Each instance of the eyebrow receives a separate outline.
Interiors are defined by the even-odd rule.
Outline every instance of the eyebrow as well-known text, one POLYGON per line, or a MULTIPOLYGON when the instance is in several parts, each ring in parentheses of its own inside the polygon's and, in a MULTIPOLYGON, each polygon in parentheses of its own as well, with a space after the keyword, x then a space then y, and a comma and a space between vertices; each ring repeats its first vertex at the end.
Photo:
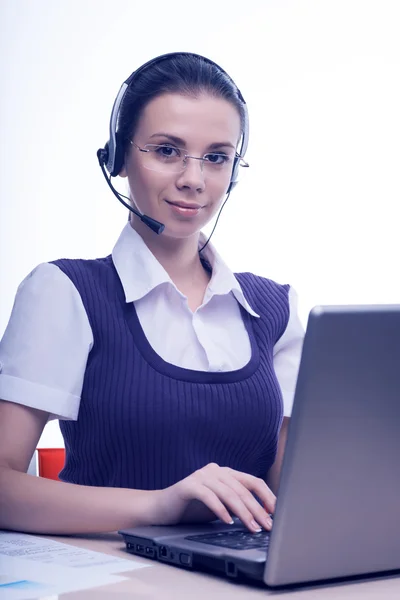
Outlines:
MULTIPOLYGON (((179 146, 186 146, 185 142, 182 138, 166 133, 162 132, 158 132, 151 135, 149 139, 157 137, 164 137, 170 140, 179 146)), ((228 147, 232 148, 236 151, 236 147, 232 143, 228 142, 216 142, 208 146, 209 149, 214 149, 222 147, 228 147)))

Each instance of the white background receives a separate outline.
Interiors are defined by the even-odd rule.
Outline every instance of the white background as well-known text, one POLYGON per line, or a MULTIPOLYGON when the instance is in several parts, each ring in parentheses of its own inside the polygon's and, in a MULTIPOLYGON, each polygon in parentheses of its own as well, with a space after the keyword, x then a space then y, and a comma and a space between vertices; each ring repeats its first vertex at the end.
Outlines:
MULTIPOLYGON (((123 80, 145 61, 160 54, 181 49, 207 55, 227 70, 239 86, 249 106, 251 135, 247 158, 251 164, 225 208, 212 241, 233 270, 248 270, 294 286, 300 296, 300 315, 305 325, 309 310, 316 304, 400 302, 400 284, 398 274, 398 208, 400 197, 400 4, 398 0, 156 0, 148 1, 120 0, 0 0, 1 153, 0 158, 0 334, 5 330, 18 284, 37 263, 62 257, 94 257, 108 255, 128 215, 108 189, 98 166, 96 152, 108 138, 108 122, 113 100, 123 80)), ((41 441, 42 446, 62 445, 57 423, 49 425, 41 441)))

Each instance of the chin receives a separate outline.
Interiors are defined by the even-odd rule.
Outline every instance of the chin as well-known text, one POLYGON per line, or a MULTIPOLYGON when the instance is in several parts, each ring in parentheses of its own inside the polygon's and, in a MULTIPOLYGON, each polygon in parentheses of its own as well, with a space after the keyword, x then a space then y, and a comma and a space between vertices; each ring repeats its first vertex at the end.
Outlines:
POLYGON ((203 227, 207 224, 208 220, 207 221, 195 219, 191 220, 187 219, 175 219, 167 218, 163 220, 160 215, 159 221, 165 224, 165 229, 163 234, 169 237, 182 238, 192 237, 191 236, 199 234, 203 227))
POLYGON ((183 239, 191 237, 199 234, 202 228, 196 227, 189 227, 187 226, 183 227, 169 226, 166 222, 164 232, 161 234, 168 237, 178 239, 183 239))

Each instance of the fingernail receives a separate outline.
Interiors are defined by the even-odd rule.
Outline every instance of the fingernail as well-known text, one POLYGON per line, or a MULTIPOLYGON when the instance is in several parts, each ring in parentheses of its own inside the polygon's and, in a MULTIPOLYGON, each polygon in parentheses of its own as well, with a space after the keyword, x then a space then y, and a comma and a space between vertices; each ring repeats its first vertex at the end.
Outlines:
POLYGON ((250 523, 253 529, 257 532, 261 532, 262 530, 258 523, 253 520, 250 523))

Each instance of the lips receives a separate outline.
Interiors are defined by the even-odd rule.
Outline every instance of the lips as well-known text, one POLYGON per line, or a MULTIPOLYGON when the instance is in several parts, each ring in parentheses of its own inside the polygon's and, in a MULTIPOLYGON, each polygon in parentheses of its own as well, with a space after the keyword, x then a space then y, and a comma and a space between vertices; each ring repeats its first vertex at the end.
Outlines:
POLYGON ((167 200, 165 200, 168 204, 179 207, 179 208, 197 210, 198 210, 204 207, 203 206, 195 203, 178 202, 174 202, 167 200))

